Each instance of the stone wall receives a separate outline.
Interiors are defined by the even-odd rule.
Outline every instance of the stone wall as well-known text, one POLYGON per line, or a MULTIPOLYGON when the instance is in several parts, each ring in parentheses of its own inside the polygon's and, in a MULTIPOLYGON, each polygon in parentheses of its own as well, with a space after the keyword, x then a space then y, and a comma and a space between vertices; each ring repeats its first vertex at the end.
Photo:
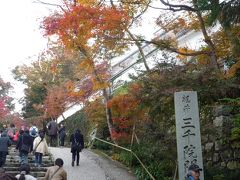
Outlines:
POLYGON ((202 127, 208 129, 209 133, 203 134, 202 139, 203 149, 204 153, 203 154, 205 166, 209 167, 218 167, 218 168, 234 170, 235 169, 240 169, 240 145, 239 147, 240 142, 235 140, 231 140, 231 133, 234 126, 234 117, 237 113, 233 111, 233 108, 229 106, 218 106, 213 108, 212 115, 212 119, 210 124, 208 124, 208 127, 202 127))

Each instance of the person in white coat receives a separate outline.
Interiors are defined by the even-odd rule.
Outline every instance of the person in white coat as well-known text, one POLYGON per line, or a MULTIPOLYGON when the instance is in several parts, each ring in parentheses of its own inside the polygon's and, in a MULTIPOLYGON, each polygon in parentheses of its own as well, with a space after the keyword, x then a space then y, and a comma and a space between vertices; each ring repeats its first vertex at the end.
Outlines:
POLYGON ((45 134, 44 131, 39 131, 39 136, 34 139, 33 146, 33 150, 35 157, 35 166, 39 166, 39 168, 42 164, 42 156, 48 154, 48 146, 45 138, 45 134))

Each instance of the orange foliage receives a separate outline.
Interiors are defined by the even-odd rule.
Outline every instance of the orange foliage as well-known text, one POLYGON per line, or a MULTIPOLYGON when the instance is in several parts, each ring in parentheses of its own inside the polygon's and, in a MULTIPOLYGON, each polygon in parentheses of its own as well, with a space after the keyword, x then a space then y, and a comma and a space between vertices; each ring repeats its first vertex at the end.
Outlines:
POLYGON ((204 54, 200 55, 197 57, 198 64, 201 65, 206 65, 210 63, 210 57, 204 54))
POLYGON ((178 18, 178 22, 181 27, 182 25, 182 27, 186 25, 186 23, 184 19, 182 18, 178 18))
POLYGON ((88 41, 92 38, 101 42, 108 47, 112 47, 116 43, 115 38, 119 39, 122 37, 123 33, 122 33, 126 26, 128 21, 128 17, 125 12, 117 9, 109 8, 98 8, 86 6, 78 5, 76 6, 71 6, 69 11, 64 13, 63 15, 57 14, 54 16, 47 17, 43 22, 43 26, 45 30, 45 35, 50 35, 57 34, 65 46, 69 48, 79 48, 79 46, 84 49, 89 48, 88 41))
POLYGON ((133 97, 127 94, 123 95, 120 95, 113 97, 113 99, 108 102, 108 106, 110 109, 111 107, 113 111, 116 112, 117 115, 121 117, 127 117, 131 115, 137 107, 139 103, 139 101, 133 97))
POLYGON ((130 143, 131 139, 133 123, 134 122, 127 118, 113 118, 114 128, 111 129, 111 138, 116 142, 119 144, 122 143, 130 143))
POLYGON ((236 74, 236 72, 240 71, 240 59, 236 62, 238 63, 236 63, 232 66, 231 66, 226 75, 226 77, 230 78, 235 76, 236 74))
POLYGON ((105 105, 103 103, 101 98, 98 98, 91 102, 86 103, 84 109, 83 109, 87 119, 92 123, 95 125, 97 125, 100 129, 106 126, 106 120, 105 109, 105 105))
POLYGON ((91 73, 93 70, 93 65, 92 61, 88 59, 84 59, 84 61, 83 59, 79 65, 79 67, 85 71, 87 73, 91 73))
POLYGON ((102 54, 104 52, 114 52, 119 53, 125 45, 118 42, 123 41, 124 31, 128 24, 128 14, 122 10, 115 8, 96 6, 94 5, 96 1, 88 1, 80 0, 75 3, 77 4, 69 5, 68 10, 61 13, 57 13, 44 19, 43 24, 45 31, 45 35, 49 36, 52 35, 57 35, 60 41, 67 49, 76 50, 81 53, 81 62, 78 68, 81 68, 81 73, 77 73, 82 77, 76 77, 80 80, 75 83, 68 82, 66 86, 68 92, 71 97, 76 97, 86 99, 97 91, 102 89, 108 87, 108 83, 109 75, 105 67, 108 67, 105 62, 106 53, 102 54))
MULTIPOLYGON (((192 53, 195 51, 193 50, 192 50, 186 47, 180 47, 182 48, 178 48, 178 51, 181 53, 192 53)), ((179 54, 178 53, 177 58, 183 61, 184 63, 186 61, 188 56, 179 54)))
POLYGON ((76 0, 77 3, 83 5, 87 6, 96 5, 94 4, 100 3, 96 0, 76 0))
POLYGON ((55 118, 59 116, 65 111, 66 105, 67 93, 64 87, 58 87, 50 89, 49 88, 47 96, 44 102, 45 113, 46 117, 51 117, 55 118))

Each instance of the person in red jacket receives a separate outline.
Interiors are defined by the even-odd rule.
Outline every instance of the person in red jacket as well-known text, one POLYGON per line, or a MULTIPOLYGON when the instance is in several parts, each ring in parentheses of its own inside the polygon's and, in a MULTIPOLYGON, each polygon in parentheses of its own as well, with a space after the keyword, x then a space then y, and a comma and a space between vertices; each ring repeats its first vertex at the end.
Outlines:
POLYGON ((16 131, 13 137, 13 144, 16 144, 18 140, 19 136, 19 131, 16 131))

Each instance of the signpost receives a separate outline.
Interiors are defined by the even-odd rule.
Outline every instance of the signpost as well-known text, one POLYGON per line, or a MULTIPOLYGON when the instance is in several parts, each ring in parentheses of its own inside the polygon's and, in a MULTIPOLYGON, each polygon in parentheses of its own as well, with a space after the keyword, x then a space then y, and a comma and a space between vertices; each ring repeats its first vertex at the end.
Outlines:
MULTIPOLYGON (((192 164, 197 164, 201 168, 203 168, 201 141, 200 131, 199 114, 197 96, 197 92, 193 91, 184 91, 180 92, 176 92, 174 95, 175 108, 176 124, 177 145, 178 157, 178 162, 179 180, 184 180, 188 172, 188 167, 192 164)), ((200 180, 204 180, 203 171, 201 171, 200 176, 200 180)))

